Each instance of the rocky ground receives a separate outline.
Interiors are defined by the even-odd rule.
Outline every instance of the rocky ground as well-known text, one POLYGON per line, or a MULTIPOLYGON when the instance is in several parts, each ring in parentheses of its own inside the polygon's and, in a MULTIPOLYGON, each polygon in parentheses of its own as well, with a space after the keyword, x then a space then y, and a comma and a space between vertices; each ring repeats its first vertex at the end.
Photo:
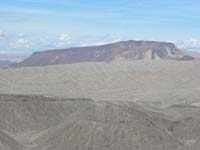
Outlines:
POLYGON ((200 142, 199 138, 200 134, 199 130, 200 124, 200 119, 199 115, 200 111, 200 107, 176 106, 161 110, 150 110, 140 106, 134 102, 120 101, 95 101, 88 99, 72 99, 48 98, 40 96, 6 95, 0 95, 0 145, 1 150, 64 150, 68 149, 71 150, 75 149, 80 150, 135 150, 187 150, 198 150, 200 142), (182 115, 182 111, 187 115, 182 115))
POLYGON ((90 150, 192 150, 198 150, 200 146, 200 85, 200 72, 199 68, 200 62, 196 61, 187 62, 177 61, 139 61, 135 62, 88 63, 29 68, 2 69, 0 71, 0 150, 90 150))
POLYGON ((192 104, 200 101, 200 68, 199 70, 200 61, 193 61, 189 62, 181 61, 139 61, 133 62, 128 62, 98 63, 86 63, 66 65, 59 65, 43 67, 36 67, 12 69, 0 69, 0 93, 5 94, 33 94, 54 97, 77 98, 90 98, 94 100, 123 101, 134 101, 140 103, 145 103, 159 106, 160 107, 166 107, 175 104, 192 104))

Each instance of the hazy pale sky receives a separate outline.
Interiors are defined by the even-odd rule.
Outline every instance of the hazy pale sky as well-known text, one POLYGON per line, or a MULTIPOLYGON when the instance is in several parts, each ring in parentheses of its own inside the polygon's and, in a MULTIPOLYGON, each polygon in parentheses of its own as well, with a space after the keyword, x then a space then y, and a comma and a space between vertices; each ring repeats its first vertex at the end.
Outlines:
POLYGON ((8 0, 0 2, 0 52, 11 52, 15 53, 22 52, 22 53, 26 52, 30 53, 34 51, 75 46, 95 45, 131 39, 136 40, 147 40, 170 41, 176 43, 179 47, 194 50, 200 50, 200 0, 8 0))

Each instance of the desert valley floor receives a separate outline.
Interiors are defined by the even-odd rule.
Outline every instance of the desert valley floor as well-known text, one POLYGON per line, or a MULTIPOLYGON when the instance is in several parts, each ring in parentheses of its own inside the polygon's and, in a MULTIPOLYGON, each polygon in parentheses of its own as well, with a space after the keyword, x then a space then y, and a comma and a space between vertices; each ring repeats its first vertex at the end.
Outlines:
POLYGON ((200 144, 200 71, 200 61, 185 61, 156 60, 152 61, 147 61, 99 63, 82 63, 63 65, 55 65, 43 67, 36 67, 14 68, 0 69, 0 150, 199 150, 200 144))

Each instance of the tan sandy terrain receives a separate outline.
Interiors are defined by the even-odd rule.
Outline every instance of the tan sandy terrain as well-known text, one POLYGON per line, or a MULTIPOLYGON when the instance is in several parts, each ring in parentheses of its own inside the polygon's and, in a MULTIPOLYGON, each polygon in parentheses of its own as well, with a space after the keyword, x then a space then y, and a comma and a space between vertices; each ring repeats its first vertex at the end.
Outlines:
POLYGON ((200 68, 199 70, 200 62, 198 61, 192 61, 188 62, 180 61, 139 61, 133 62, 128 62, 98 63, 86 63, 66 65, 61 65, 42 67, 36 67, 12 69, 0 69, 0 93, 9 94, 32 94, 49 96, 54 97, 77 98, 90 98, 94 100, 125 101, 135 101, 141 103, 146 102, 160 106, 167 106, 173 104, 192 104, 200 101, 200 68))
POLYGON ((134 62, 93 63, 87 63, 40 67, 0 69, 0 149, 3 150, 198 150, 200 146, 200 78, 200 62, 196 61, 185 62, 183 61, 138 61, 134 62))

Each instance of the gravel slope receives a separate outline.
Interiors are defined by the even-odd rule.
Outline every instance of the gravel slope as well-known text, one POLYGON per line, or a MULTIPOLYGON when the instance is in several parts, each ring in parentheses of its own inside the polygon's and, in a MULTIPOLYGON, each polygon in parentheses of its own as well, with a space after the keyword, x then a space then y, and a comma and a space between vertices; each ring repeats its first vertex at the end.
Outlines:
MULTIPOLYGON (((199 140, 200 135, 198 131, 200 117, 195 118, 182 116, 175 119, 170 115, 169 111, 172 112, 177 110, 175 109, 169 109, 167 114, 165 111, 160 112, 155 110, 149 110, 140 106, 133 102, 113 101, 95 101, 88 99, 71 99, 49 98, 38 96, 0 95, 0 145, 3 150, 64 150, 68 149, 71 150, 75 149, 80 150, 144 150, 198 150, 199 140)), ((200 113, 200 108, 196 108, 196 112, 200 113)), ((189 111, 187 114, 192 115, 189 111)))
POLYGON ((40 67, 0 69, 0 149, 5 150, 91 150, 177 150, 199 150, 200 142, 200 85, 200 62, 196 61, 187 62, 177 61, 138 61, 134 62, 96 63, 88 63, 40 67))
POLYGON ((200 62, 198 61, 187 62, 179 61, 139 61, 135 62, 125 62, 103 63, 87 63, 67 65, 63 65, 42 67, 11 69, 0 69, 0 93, 21 94, 32 94, 70 98, 75 97, 79 97, 90 98, 94 100, 105 100, 114 101, 112 100, 135 101, 141 103, 147 103, 153 105, 157 105, 160 107, 166 107, 172 104, 191 104, 200 101, 200 68, 199 70, 200 62))

